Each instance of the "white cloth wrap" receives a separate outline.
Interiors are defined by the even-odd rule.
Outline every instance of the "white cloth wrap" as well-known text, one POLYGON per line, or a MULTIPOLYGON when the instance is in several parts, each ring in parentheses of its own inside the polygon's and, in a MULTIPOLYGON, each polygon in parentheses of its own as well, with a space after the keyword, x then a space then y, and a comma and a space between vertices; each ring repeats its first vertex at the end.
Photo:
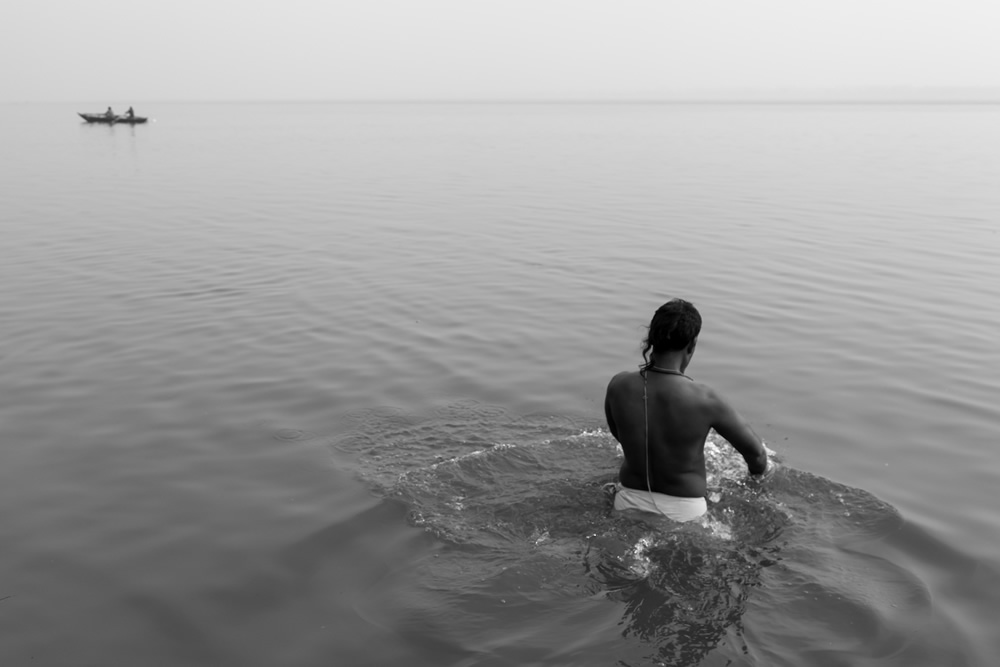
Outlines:
POLYGON ((707 512, 707 503, 705 497, 680 497, 659 493, 633 489, 622 486, 619 482, 616 486, 616 492, 614 500, 614 509, 620 511, 631 509, 658 514, 679 522, 690 521, 698 518, 707 512))

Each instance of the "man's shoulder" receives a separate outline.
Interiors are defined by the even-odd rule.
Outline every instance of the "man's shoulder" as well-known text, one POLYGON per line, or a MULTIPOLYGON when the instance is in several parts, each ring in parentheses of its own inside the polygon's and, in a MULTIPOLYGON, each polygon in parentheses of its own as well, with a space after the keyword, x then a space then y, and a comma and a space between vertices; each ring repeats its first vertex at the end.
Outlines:
POLYGON ((704 382, 696 380, 692 380, 689 386, 699 393, 707 396, 711 396, 716 394, 715 390, 708 384, 704 382))
POLYGON ((625 385, 629 380, 635 376, 638 376, 638 371, 621 371, 613 376, 609 381, 607 389, 609 393, 611 393, 625 385))
POLYGON ((727 402, 717 390, 705 383, 694 381, 691 388, 697 400, 700 405, 712 412, 723 410, 728 406, 727 402))

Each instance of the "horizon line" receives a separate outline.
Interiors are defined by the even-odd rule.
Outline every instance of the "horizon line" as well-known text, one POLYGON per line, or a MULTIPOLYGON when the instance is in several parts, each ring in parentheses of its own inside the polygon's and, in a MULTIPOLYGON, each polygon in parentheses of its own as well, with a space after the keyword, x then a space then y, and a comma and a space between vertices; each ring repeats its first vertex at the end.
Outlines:
MULTIPOLYGON (((347 99, 327 98, 300 98, 278 99, 249 98, 235 99, 142 99, 131 102, 132 107, 136 104, 334 104, 357 105, 369 104, 484 105, 508 104, 513 105, 585 105, 828 105, 1000 105, 1000 93, 995 96, 969 97, 826 97, 720 97, 664 98, 639 97, 631 98, 447 98, 351 98, 347 99)), ((96 100, 13 100, 0 102, 5 105, 51 104, 96 104, 96 100)))

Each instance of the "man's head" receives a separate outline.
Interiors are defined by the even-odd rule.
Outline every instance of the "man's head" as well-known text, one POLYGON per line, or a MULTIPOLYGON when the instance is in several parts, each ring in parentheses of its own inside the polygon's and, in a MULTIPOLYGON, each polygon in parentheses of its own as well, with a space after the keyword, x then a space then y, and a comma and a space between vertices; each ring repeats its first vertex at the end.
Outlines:
POLYGON ((663 353, 684 351, 690 356, 693 352, 702 323, 700 314, 693 304, 681 299, 673 299, 657 309, 650 323, 647 336, 643 343, 643 354, 647 367, 653 363, 648 356, 650 351, 663 353))

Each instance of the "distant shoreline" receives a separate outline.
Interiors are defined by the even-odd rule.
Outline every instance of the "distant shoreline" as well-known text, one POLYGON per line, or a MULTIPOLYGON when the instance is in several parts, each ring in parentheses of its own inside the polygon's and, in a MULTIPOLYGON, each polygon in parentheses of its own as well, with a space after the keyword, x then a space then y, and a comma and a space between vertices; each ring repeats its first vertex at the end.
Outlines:
MULTIPOLYGON (((245 105, 320 104, 343 105, 535 105, 600 105, 723 106, 976 106, 989 106, 1000 105, 1000 96, 987 98, 915 98, 911 99, 889 98, 700 98, 665 99, 654 98, 614 99, 583 98, 573 99, 413 99, 299 99, 277 100, 248 99, 234 100, 161 100, 138 101, 134 104, 143 106, 220 104, 245 105)), ((64 101, 37 101, 2 101, 0 105, 9 106, 34 105, 75 105, 83 109, 95 106, 96 102, 64 101)))

